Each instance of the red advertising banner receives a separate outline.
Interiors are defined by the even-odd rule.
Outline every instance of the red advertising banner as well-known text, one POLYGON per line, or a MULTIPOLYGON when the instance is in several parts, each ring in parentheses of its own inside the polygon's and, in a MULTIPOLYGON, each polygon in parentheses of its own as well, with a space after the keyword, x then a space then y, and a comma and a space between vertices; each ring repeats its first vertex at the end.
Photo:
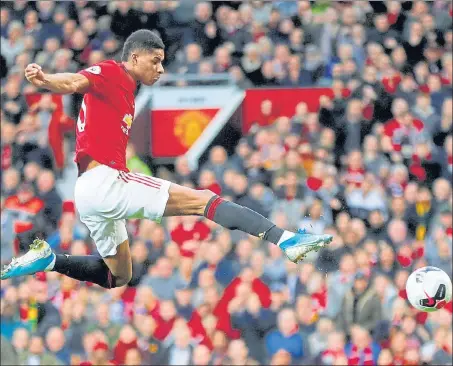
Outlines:
POLYGON ((333 96, 332 92, 330 88, 287 88, 283 89, 252 89, 246 90, 246 94, 243 106, 243 133, 246 133, 253 124, 257 123, 263 126, 273 123, 276 118, 282 116, 290 117, 294 116, 296 105, 300 102, 306 102, 309 112, 316 112, 319 108, 319 98, 323 95, 333 96))
POLYGON ((154 158, 168 158, 176 157, 185 153, 198 138, 220 109, 218 108, 204 108, 200 109, 157 110, 151 110, 151 151, 154 158))

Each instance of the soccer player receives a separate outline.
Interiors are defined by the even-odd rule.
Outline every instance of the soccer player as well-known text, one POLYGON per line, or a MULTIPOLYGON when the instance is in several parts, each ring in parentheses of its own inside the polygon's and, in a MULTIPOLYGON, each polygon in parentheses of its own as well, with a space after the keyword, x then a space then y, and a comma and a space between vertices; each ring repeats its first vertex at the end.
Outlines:
POLYGON ((105 288, 112 288, 126 285, 132 277, 132 264, 125 219, 133 217, 150 219, 159 222, 163 217, 189 215, 203 216, 230 230, 240 230, 278 245, 290 260, 297 263, 310 251, 317 250, 331 242, 332 235, 312 235, 301 231, 294 233, 281 229, 261 215, 247 208, 225 200, 208 190, 194 190, 160 179, 130 172, 126 167, 126 148, 135 110, 134 93, 138 84, 153 85, 163 73, 164 44, 156 34, 148 30, 138 30, 129 36, 125 42, 121 62, 109 60, 101 62, 78 73, 45 74, 39 65, 32 63, 25 68, 25 75, 28 81, 37 87, 61 94, 84 93, 76 129, 76 157, 79 173, 75 188, 75 201, 81 220, 87 227, 101 257, 92 255, 86 256, 56 255, 44 240, 36 239, 30 246, 30 250, 20 258, 15 258, 1 271, 1 279, 33 274, 42 271, 55 271, 78 280, 95 283, 105 288))

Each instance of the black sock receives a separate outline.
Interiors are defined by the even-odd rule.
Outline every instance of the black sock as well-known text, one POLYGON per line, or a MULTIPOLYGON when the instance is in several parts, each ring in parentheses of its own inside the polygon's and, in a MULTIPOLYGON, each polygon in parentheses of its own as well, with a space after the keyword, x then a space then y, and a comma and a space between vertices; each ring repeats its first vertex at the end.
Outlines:
POLYGON ((107 266, 101 257, 91 255, 85 256, 74 256, 57 254, 55 264, 53 271, 60 273, 77 280, 95 283, 103 287, 108 289, 116 287, 116 279, 107 266))
POLYGON ((250 209, 225 200, 215 195, 208 203, 205 210, 204 216, 222 226, 231 230, 239 230, 268 241, 277 244, 283 234, 284 230, 278 227, 266 218, 258 213, 250 209))

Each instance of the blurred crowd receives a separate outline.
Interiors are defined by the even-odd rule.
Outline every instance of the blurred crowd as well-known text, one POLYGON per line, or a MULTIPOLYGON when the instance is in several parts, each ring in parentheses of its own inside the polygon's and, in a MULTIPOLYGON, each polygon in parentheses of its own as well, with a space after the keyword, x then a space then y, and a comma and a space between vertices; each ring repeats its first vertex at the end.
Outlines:
MULTIPOLYGON (((55 184, 64 174, 71 146, 63 137, 71 131, 76 115, 78 97, 67 99, 40 93, 24 81, 23 70, 29 62, 37 62, 48 72, 73 72, 105 59, 119 59, 124 38, 141 27, 157 30, 167 44, 167 72, 202 74, 229 72, 240 87, 269 86, 331 86, 333 94, 320 97, 320 109, 315 113, 301 100, 291 118, 275 115, 272 103, 263 100, 261 116, 229 157, 223 146, 213 146, 206 162, 193 172, 184 156, 176 159, 174 171, 158 169, 156 175, 193 188, 209 189, 238 203, 256 210, 286 229, 333 234, 334 242, 299 265, 287 261, 278 247, 237 232, 228 232, 209 221, 195 217, 169 218, 161 224, 137 220, 128 220, 134 276, 129 286, 108 291, 52 272, 1 282, 1 363, 31 365, 169 364, 174 365, 255 365, 259 364, 388 365, 452 364, 452 303, 434 313, 422 313, 409 306, 404 284, 412 270, 430 264, 452 274, 452 269, 452 5, 449 1, 319 2, 298 1, 197 3, 188 1, 36 2, 19 0, 1 3, 1 152, 2 264, 25 251, 34 235, 44 236, 56 252, 78 255, 96 253, 95 247, 78 221, 74 204, 58 191, 55 184)), ((152 173, 130 145, 127 164, 134 170, 152 173)))

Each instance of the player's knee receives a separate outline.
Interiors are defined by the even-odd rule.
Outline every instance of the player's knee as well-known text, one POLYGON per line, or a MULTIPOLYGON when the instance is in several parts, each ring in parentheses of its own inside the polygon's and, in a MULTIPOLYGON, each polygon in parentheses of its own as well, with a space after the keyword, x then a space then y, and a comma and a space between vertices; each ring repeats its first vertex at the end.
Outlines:
POLYGON ((188 193, 187 198, 185 202, 185 206, 182 211, 182 215, 196 215, 203 216, 206 206, 211 198, 215 195, 212 191, 208 190, 198 190, 192 189, 186 193, 188 193))
POLYGON ((198 196, 197 206, 198 212, 199 215, 203 215, 205 210, 206 206, 211 199, 216 194, 209 190, 204 189, 206 190, 198 190, 196 191, 198 196))
POLYGON ((115 282, 114 287, 121 287, 126 285, 131 281, 132 277, 132 273, 130 272, 131 273, 124 274, 120 276, 115 276, 115 282))
POLYGON ((203 189, 205 190, 200 190, 196 191, 198 192, 200 196, 200 200, 201 204, 207 204, 211 198, 215 196, 215 192, 214 194, 211 190, 203 189))

